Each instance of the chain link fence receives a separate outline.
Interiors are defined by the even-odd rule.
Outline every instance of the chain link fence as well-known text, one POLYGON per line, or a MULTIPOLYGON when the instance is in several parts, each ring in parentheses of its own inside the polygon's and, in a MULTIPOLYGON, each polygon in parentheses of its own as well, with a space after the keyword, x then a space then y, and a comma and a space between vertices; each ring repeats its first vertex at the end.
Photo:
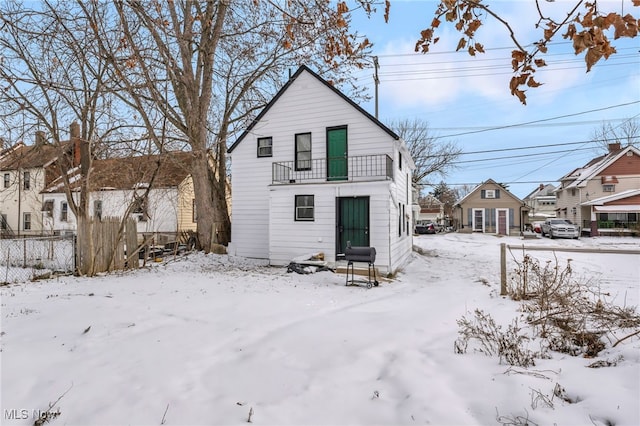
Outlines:
POLYGON ((75 236, 56 236, 54 237, 24 238, 18 239, 0 239, 0 284, 25 282, 43 278, 48 278, 57 274, 66 274, 73 273, 75 269, 75 236))

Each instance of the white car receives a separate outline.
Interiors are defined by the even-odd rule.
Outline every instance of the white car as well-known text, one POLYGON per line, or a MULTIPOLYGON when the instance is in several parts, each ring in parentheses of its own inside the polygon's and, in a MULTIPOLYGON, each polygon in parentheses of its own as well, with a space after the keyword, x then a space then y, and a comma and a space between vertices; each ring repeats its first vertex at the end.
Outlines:
POLYGON ((577 224, 572 224, 568 219, 561 219, 555 218, 553 219, 547 219, 541 226, 541 232, 543 236, 547 235, 551 238, 574 238, 576 239, 580 237, 580 228, 577 224))

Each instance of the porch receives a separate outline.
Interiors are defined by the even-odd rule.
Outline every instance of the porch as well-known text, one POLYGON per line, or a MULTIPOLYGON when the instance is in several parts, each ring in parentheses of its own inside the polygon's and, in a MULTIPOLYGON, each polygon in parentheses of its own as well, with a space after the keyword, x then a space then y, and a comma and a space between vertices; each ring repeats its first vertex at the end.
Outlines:
POLYGON ((393 180, 393 160, 386 154, 379 155, 352 156, 336 158, 277 162, 272 163, 272 184, 317 183, 321 182, 354 181, 393 180))

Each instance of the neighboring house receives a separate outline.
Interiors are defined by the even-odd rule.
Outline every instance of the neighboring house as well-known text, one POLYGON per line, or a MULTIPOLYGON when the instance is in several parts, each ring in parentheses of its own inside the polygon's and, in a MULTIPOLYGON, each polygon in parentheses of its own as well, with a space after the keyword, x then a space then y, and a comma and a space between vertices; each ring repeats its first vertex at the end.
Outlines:
POLYGON ((444 204, 431 195, 427 195, 427 196, 420 200, 420 209, 418 217, 417 224, 419 225, 430 222, 441 225, 445 225, 445 217, 444 204))
POLYGON ((561 184, 556 190, 557 203, 556 210, 556 217, 566 218, 579 225, 593 237, 604 233, 623 234, 626 230, 638 228, 640 212, 640 202, 636 191, 640 189, 640 150, 633 146, 621 147, 620 143, 609 144, 609 152, 605 155, 593 159, 584 166, 574 170, 560 179, 561 184))
POLYGON ((376 266, 391 273, 401 267, 410 256, 412 248, 412 171, 415 166, 405 145, 400 137, 307 67, 302 66, 229 149, 232 167, 232 238, 228 250, 231 255, 268 260, 271 265, 287 265, 293 258, 323 251, 326 261, 335 266, 349 241, 352 246, 372 246, 377 250, 376 266))
POLYGON ((493 180, 489 179, 481 184, 460 200, 456 206, 458 210, 458 216, 461 226, 460 232, 478 232, 502 235, 518 235, 524 228, 524 224, 527 223, 528 209, 524 202, 493 180))
POLYGON ((42 218, 42 205, 40 192, 52 178, 54 174, 55 162, 68 144, 62 144, 58 147, 47 143, 43 132, 37 131, 34 145, 26 145, 20 142, 9 148, 4 149, 0 154, 0 237, 14 237, 42 235, 45 231, 42 218))
MULTIPOLYGON (((139 234, 167 234, 172 236, 181 231, 192 231, 196 229, 196 215, 191 170, 192 156, 190 152, 173 152, 163 154, 92 161, 89 177, 89 216, 95 219, 110 217, 122 218, 132 205, 131 215, 137 220, 137 230, 139 234), (147 197, 143 196, 151 185, 147 197)), ((59 177, 43 190, 43 209, 45 213, 45 224, 54 234, 75 233, 77 229, 77 220, 70 207, 64 191, 63 180, 59 177)), ((76 168, 69 171, 69 180, 72 184, 72 192, 75 199, 79 200, 79 170, 76 168)))
POLYGON ((540 184, 537 188, 527 195, 523 200, 529 208, 529 223, 536 221, 543 221, 548 218, 556 217, 556 201, 555 186, 551 184, 540 184))

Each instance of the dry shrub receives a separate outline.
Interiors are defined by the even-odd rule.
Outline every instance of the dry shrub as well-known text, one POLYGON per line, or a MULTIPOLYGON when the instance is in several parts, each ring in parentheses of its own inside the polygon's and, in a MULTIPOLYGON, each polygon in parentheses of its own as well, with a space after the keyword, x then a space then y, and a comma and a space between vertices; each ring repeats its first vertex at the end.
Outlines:
POLYGON ((621 307, 608 302, 605 294, 593 290, 596 286, 574 279, 570 259, 564 267, 560 266, 556 257, 555 262, 547 261, 542 267, 539 261, 526 254, 521 262, 516 262, 518 266, 507 290, 512 300, 522 301, 522 311, 526 313, 526 320, 533 328, 535 335, 545 340, 549 349, 577 356, 594 357, 606 347, 605 338, 611 343, 620 339, 616 335, 632 330, 635 334, 640 326, 640 318, 635 307, 621 307))

